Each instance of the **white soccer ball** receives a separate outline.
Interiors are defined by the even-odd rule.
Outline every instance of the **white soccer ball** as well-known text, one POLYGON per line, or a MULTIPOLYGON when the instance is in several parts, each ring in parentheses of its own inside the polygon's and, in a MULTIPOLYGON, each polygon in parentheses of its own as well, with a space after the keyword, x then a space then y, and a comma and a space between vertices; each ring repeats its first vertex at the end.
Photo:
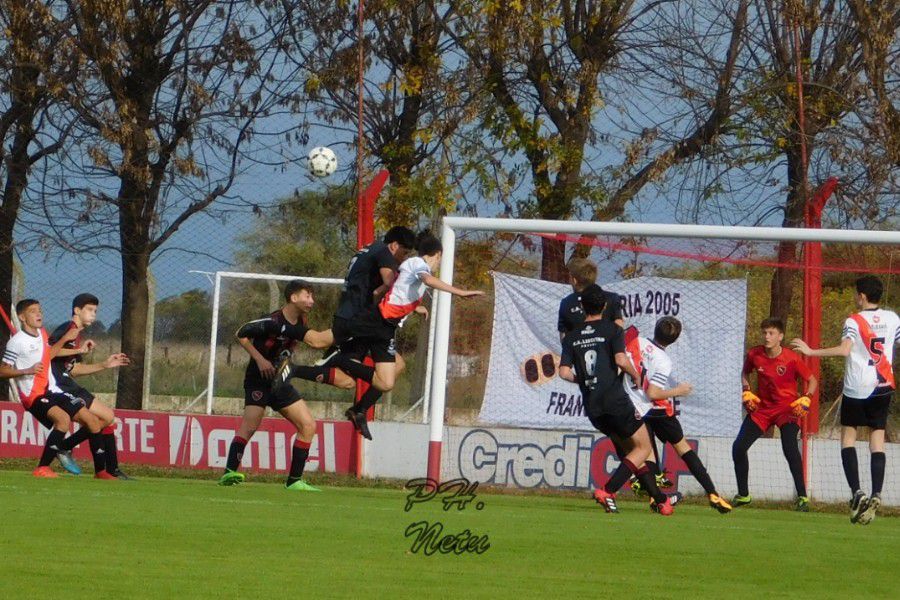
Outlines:
POLYGON ((317 177, 324 177, 329 176, 334 173, 337 168, 337 159, 335 154, 329 147, 315 147, 309 153, 307 158, 308 164, 308 168, 311 174, 317 177))

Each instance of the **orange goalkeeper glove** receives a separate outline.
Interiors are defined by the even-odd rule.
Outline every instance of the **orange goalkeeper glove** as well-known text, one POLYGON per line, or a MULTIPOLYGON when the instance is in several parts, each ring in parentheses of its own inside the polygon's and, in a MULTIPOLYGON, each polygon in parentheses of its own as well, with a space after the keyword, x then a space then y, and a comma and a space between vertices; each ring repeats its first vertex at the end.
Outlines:
POLYGON ((742 401, 747 412, 754 412, 759 406, 760 402, 760 398, 751 391, 749 390, 745 390, 742 395, 742 401))
POLYGON ((802 396, 790 404, 794 416, 799 418, 805 416, 809 412, 811 401, 808 396, 802 396))

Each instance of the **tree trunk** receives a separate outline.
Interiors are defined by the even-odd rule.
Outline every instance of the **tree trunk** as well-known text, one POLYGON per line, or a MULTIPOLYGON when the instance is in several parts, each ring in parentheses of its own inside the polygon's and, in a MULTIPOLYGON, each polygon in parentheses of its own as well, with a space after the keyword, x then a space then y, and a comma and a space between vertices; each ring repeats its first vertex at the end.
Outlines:
MULTIPOLYGON (((7 160, 7 177, 3 191, 3 199, 0 205, 0 303, 10 316, 13 309, 12 286, 14 275, 14 244, 13 235, 23 192, 27 183, 29 160, 27 148, 30 141, 35 135, 31 125, 33 110, 22 119, 28 124, 19 124, 7 160)), ((0 328, 0 345, 5 346, 11 333, 4 324, 0 328)))
POLYGON ((564 283, 568 281, 568 275, 565 262, 565 241, 548 238, 541 238, 542 251, 541 268, 540 278, 543 280, 564 283))
MULTIPOLYGON (((806 197, 804 166, 802 162, 798 143, 788 149, 786 154, 788 174, 789 188, 782 227, 801 227, 804 223, 804 213, 806 197)), ((796 269, 782 268, 775 268, 771 283, 770 316, 781 319, 787 328, 790 312, 791 303, 796 277, 796 269)), ((779 263, 792 263, 796 261, 797 244, 793 242, 780 242, 778 246, 777 259, 779 263)))

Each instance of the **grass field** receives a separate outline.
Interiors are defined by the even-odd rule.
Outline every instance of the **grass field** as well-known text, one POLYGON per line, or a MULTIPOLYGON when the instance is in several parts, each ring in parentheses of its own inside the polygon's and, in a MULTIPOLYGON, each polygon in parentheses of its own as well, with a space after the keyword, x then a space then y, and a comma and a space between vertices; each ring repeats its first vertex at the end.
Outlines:
POLYGON ((586 498, 525 495, 477 494, 484 507, 444 512, 438 500, 416 505, 405 513, 405 492, 397 489, 324 486, 322 493, 292 493, 273 483, 249 483, 233 488, 218 487, 212 481, 145 477, 135 482, 103 482, 83 476, 40 481, 21 471, 0 471, 0 506, 4 507, 0 540, 0 598, 156 598, 387 597, 534 598, 613 595, 682 597, 703 594, 720 597, 846 597, 862 594, 872 597, 891 597, 896 590, 896 541, 900 535, 900 518, 880 518, 868 527, 850 525, 844 514, 799 514, 780 510, 744 509, 724 516, 700 505, 683 506, 669 519, 651 514, 643 504, 624 501, 620 515, 608 515, 586 498), (410 552, 413 540, 403 534, 411 522, 443 522, 445 534, 466 530, 489 537, 490 548, 482 554, 426 554, 410 552))

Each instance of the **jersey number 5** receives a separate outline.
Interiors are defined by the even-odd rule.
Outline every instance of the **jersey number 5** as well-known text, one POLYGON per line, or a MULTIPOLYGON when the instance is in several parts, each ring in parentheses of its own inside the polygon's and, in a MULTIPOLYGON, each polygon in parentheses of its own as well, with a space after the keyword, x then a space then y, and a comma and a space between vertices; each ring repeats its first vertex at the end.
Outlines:
POLYGON ((881 362, 884 351, 884 346, 885 338, 881 337, 876 338, 871 338, 869 345, 869 350, 872 357, 869 362, 870 365, 875 365, 881 362))

